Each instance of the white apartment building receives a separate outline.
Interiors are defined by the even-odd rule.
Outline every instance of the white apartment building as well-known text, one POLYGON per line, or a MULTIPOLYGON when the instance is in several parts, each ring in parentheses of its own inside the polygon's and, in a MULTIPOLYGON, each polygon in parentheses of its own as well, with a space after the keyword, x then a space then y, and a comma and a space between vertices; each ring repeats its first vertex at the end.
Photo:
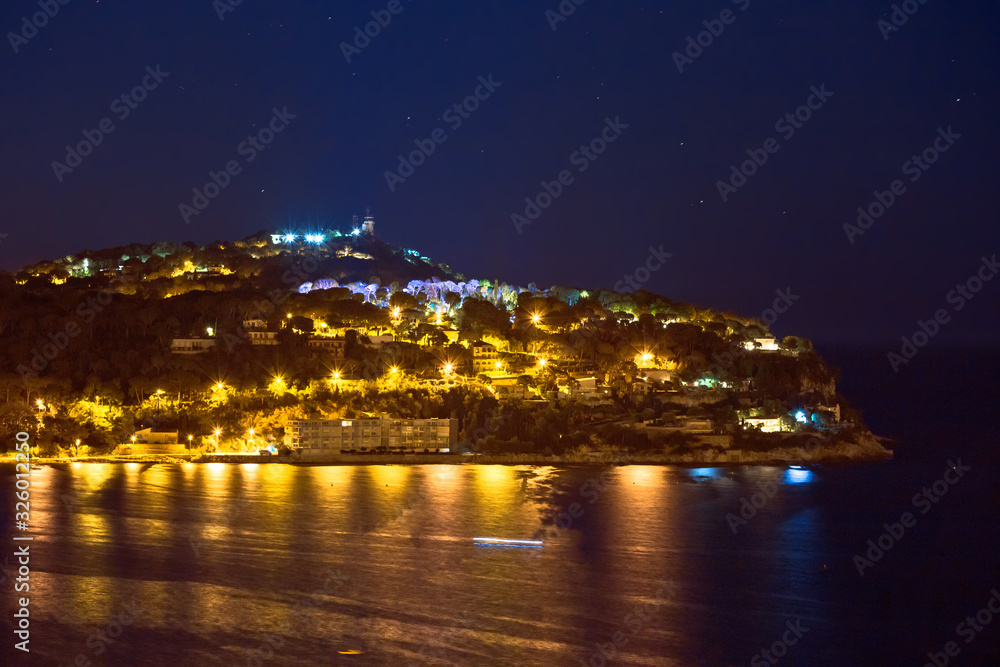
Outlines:
POLYGON ((294 420, 289 422, 285 428, 284 444, 291 448, 302 448, 305 454, 373 453, 380 452, 423 452, 446 453, 451 452, 457 444, 458 419, 375 419, 367 418, 347 420, 339 419, 294 420))

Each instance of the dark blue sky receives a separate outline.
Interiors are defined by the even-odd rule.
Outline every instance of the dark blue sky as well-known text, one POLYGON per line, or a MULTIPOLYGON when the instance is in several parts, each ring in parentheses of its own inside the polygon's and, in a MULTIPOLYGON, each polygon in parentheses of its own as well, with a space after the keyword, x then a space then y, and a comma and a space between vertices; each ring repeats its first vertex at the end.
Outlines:
POLYGON ((926 2, 885 40, 877 22, 892 19, 892 3, 694 2, 618 2, 587 0, 553 30, 546 15, 558 2, 399 3, 402 10, 348 63, 340 46, 390 3, 245 0, 220 20, 211 0, 171 2, 71 0, 27 41, 10 37, 38 7, 36 2, 11 0, 0 9, 3 139, 0 267, 10 270, 37 260, 132 242, 235 239, 266 228, 346 225, 370 205, 381 239, 417 249, 471 276, 550 286, 610 287, 645 263, 653 246, 673 255, 642 287, 681 300, 757 316, 787 287, 799 298, 773 328, 827 342, 893 342, 943 307, 952 315, 935 344, 996 342, 1000 280, 989 282, 959 312, 947 293, 977 273, 983 257, 1000 252, 998 231, 998 2, 926 2), (187 225, 178 208, 232 159, 241 172, 187 225), (392 192, 383 175, 439 127, 448 139, 392 192), (844 227, 898 178, 907 189, 852 245, 844 227), (511 218, 565 169, 574 179, 533 223, 516 230, 511 218), (724 202, 716 185, 770 137, 778 149, 724 202), (72 172, 56 175, 52 165, 107 117, 116 126, 72 172), (271 121, 274 107, 296 116, 251 163, 238 145, 271 121), (913 183, 903 165, 949 127, 960 137, 913 183), (157 65, 168 74, 125 119, 114 99, 131 90, 157 65), (790 136, 775 122, 809 101, 812 86, 832 92, 790 136), (458 127, 448 109, 476 92, 480 75, 500 83, 458 127), (721 33, 679 72, 674 54, 705 29, 704 20, 721 33), (593 161, 572 154, 599 137, 608 118, 628 125, 593 161))

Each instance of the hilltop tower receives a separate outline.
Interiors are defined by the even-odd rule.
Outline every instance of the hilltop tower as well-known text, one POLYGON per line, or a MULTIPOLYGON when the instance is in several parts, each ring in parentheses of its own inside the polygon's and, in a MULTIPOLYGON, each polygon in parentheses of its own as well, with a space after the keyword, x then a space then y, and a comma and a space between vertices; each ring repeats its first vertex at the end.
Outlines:
POLYGON ((374 236, 374 217, 370 213, 370 209, 366 209, 366 213, 361 231, 364 234, 374 236))

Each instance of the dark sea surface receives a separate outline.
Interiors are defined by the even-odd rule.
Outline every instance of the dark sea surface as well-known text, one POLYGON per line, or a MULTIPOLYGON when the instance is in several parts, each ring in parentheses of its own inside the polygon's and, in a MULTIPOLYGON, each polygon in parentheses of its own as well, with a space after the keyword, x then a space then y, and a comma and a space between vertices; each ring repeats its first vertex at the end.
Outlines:
POLYGON ((914 358, 894 372, 886 357, 890 351, 898 352, 899 348, 816 346, 819 352, 832 368, 839 371, 838 390, 863 412, 865 420, 875 434, 893 438, 903 458, 939 459, 942 454, 962 452, 998 461, 997 454, 1000 449, 1000 348, 922 348, 914 358))
MULTIPOLYGON (((2 584, 5 665, 782 665, 922 665, 956 641, 952 665, 1000 665, 1000 616, 960 635, 958 624, 985 607, 1000 583, 1000 483, 995 422, 998 357, 955 356, 931 375, 893 376, 881 351, 822 352, 843 370, 842 390, 861 407, 875 432, 899 438, 897 461, 793 470, 786 467, 683 468, 668 466, 355 466, 78 464, 36 469, 31 492, 31 655, 12 650, 14 596, 10 570, 2 584), (543 548, 476 547, 474 537, 542 539, 543 548), (888 548, 859 573, 859 561, 880 538, 888 548), (918 495, 938 482, 934 503, 918 495), (905 512, 913 514, 911 525, 895 527, 905 512), (886 524, 901 537, 884 536, 886 524), (759 653, 774 648, 770 663, 759 653)), ((2 478, 4 569, 13 564, 13 476, 9 467, 2 478)))

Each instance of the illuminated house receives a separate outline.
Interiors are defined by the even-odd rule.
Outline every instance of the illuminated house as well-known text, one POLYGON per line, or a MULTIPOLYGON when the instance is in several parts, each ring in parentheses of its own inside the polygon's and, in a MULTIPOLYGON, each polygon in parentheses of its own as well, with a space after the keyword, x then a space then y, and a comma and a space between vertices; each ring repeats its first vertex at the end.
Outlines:
POLYGON ((590 375, 573 374, 572 377, 577 383, 573 384, 566 382, 562 382, 559 386, 560 391, 567 394, 572 398, 588 398, 605 396, 610 393, 608 389, 597 385, 597 377, 590 375))
POLYGON ((232 275, 232 271, 228 269, 223 265, 212 265, 205 267, 197 267, 195 272, 199 274, 206 274, 212 276, 232 275))
POLYGON ((746 427, 755 428, 759 428, 761 432, 767 433, 778 432, 782 431, 780 418, 776 417, 770 418, 754 417, 741 418, 742 424, 746 427))
POLYGON ((261 319, 250 319, 243 321, 243 328, 246 334, 246 338, 250 341, 252 345, 278 345, 277 337, 277 332, 267 330, 267 323, 261 319))
POLYGON ((514 375, 491 377, 491 386, 497 396, 524 399, 529 396, 528 388, 517 381, 520 376, 514 375))
POLYGON ((477 341, 470 346, 473 354, 473 366, 475 374, 494 372, 498 372, 497 364, 500 360, 495 346, 482 341, 477 341))
POLYGON ((763 351, 779 351, 780 349, 778 342, 774 336, 765 336, 767 337, 757 338, 752 341, 745 341, 744 346, 747 350, 752 351, 756 349, 763 351), (759 349, 757 346, 759 343, 759 349))
POLYGON ((380 419, 318 420, 292 420, 285 428, 284 445, 293 448, 302 448, 305 454, 375 453, 382 452, 424 452, 447 453, 453 450, 457 443, 458 419, 380 419))

